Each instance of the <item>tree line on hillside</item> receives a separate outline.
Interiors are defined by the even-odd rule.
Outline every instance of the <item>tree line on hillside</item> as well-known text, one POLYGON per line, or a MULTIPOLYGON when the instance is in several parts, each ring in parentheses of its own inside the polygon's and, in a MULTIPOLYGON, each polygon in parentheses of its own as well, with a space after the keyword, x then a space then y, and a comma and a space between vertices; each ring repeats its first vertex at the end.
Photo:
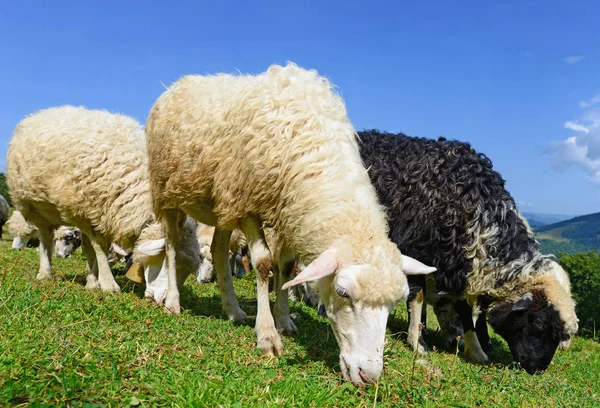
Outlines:
POLYGON ((2 195, 6 200, 11 207, 12 207, 12 201, 8 193, 8 188, 6 182, 6 178, 4 173, 0 173, 0 195, 2 195))
POLYGON ((577 303, 576 309, 579 320, 580 333, 585 336, 589 336, 598 337, 597 332, 600 328, 600 306, 599 302, 600 296, 600 253, 591 251, 587 253, 565 254, 559 254, 559 261, 570 277, 574 299, 577 303))
POLYGON ((555 254, 564 253, 571 254, 582 253, 586 253, 590 251, 596 251, 600 250, 600 242, 594 243, 590 243, 586 244, 576 241, 558 241, 546 239, 541 239, 537 238, 540 245, 540 252, 547 254, 555 254))

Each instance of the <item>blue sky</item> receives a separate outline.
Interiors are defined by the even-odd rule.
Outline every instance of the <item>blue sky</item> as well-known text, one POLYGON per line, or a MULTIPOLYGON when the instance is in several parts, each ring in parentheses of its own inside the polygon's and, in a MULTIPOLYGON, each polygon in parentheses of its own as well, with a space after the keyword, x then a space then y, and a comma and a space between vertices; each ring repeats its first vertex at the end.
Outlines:
POLYGON ((508 188, 524 211, 577 214, 600 211, 600 95, 600 1, 519 1, 490 4, 486 2, 450 2, 310 1, 196 2, 97 1, 4 1, 0 15, 0 76, 3 80, 0 102, 0 171, 4 169, 6 148, 15 125, 27 114, 53 105, 74 104, 129 114, 144 123, 150 107, 166 85, 186 74, 228 72, 259 73, 273 63, 295 62, 329 77, 339 88, 356 129, 373 128, 428 137, 444 136, 466 141, 488 156, 507 181, 508 188))

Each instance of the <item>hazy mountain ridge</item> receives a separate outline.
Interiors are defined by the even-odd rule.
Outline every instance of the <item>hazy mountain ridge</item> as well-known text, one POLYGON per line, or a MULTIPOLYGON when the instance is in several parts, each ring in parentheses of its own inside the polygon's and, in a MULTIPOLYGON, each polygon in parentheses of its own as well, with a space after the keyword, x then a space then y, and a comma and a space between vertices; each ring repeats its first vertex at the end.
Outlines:
POLYGON ((551 253, 555 253, 563 252, 572 253, 594 251, 600 251, 600 212, 580 216, 554 223, 549 225, 535 226, 534 229, 537 239, 540 243, 542 252, 551 253))

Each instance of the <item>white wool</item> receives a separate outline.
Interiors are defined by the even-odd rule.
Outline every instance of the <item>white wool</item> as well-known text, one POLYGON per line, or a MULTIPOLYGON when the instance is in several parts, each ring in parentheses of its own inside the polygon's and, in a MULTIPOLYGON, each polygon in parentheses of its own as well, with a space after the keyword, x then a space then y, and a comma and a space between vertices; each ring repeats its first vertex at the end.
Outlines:
MULTIPOLYGON (((366 377, 375 380, 381 372, 386 319, 393 305, 408 294, 408 285, 402 270, 403 263, 400 251, 388 238, 386 220, 359 154, 356 136, 341 98, 332 91, 333 86, 315 71, 302 69, 290 63, 284 67, 273 65, 264 73, 257 75, 186 76, 175 83, 158 98, 150 113, 146 126, 151 186, 154 212, 162 218, 168 210, 179 208, 200 221, 231 231, 241 227, 249 239, 250 250, 257 273, 258 307, 256 329, 259 347, 262 351, 279 353, 282 347, 268 310, 268 297, 265 293, 264 276, 269 264, 268 251, 256 232, 257 222, 274 228, 278 239, 293 256, 297 256, 318 279, 317 291, 328 307, 327 312, 339 345, 343 375, 355 382, 363 382, 366 377), (335 279, 343 279, 352 283, 356 295, 352 309, 335 293, 335 279), (316 262, 336 271, 335 278, 330 272, 309 266, 323 254, 328 254, 326 262, 316 262)), ((173 308, 179 309, 179 297, 175 287, 172 292, 173 308)))
MULTIPOLYGON (((88 110, 82 107, 64 106, 42 110, 27 117, 17 125, 9 145, 7 160, 7 182, 15 205, 25 218, 41 229, 51 230, 65 224, 76 227, 91 240, 95 240, 108 251, 112 242, 128 250, 132 249, 143 230, 156 222, 151 206, 149 186, 145 134, 140 124, 130 117, 98 110, 88 110)), ((100 286, 104 290, 119 290, 111 276, 106 277, 107 265, 100 277, 100 286)), ((52 277, 48 260, 45 256, 41 261, 39 278, 52 277)), ((197 240, 183 241, 183 251, 197 252, 197 240)), ((90 283, 88 278, 88 288, 97 287, 97 282, 90 283)), ((89 246, 87 255, 94 257, 93 250, 89 246)))

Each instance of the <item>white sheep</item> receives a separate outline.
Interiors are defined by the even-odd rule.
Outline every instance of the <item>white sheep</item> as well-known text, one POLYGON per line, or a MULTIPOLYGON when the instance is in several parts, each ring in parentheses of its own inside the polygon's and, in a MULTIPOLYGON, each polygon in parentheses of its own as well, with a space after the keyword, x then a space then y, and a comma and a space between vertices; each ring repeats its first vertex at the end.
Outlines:
MULTIPOLYGON (((146 283, 145 297, 153 300, 160 304, 164 302, 166 295, 167 288, 166 255, 164 249, 165 236, 162 227, 159 223, 155 223, 143 230, 138 240, 139 244, 135 246, 132 257, 132 261, 140 265, 144 271, 144 279, 146 283)), ((180 250, 178 254, 178 266, 184 270, 188 271, 192 271, 194 267, 198 268, 198 247, 188 246, 180 250), (179 264, 182 262, 186 263, 185 265, 179 264), (182 252, 186 255, 182 257, 182 252)), ((191 242, 196 239, 196 223, 191 219, 187 217, 185 227, 181 229, 179 236, 185 242, 191 242)), ((180 285, 187 276, 180 275, 180 285)))
MULTIPOLYGON (((111 272, 107 257, 113 242, 128 250, 133 248, 136 243, 142 248, 139 238, 143 230, 155 223, 150 201, 145 135, 139 123, 127 116, 79 107, 63 106, 40 111, 24 119, 17 125, 8 149, 7 166, 7 182, 16 208, 38 228, 40 261, 38 279, 52 279, 51 259, 54 228, 64 224, 78 227, 84 234, 82 248, 88 263, 87 288, 113 292, 121 291, 111 272)), ((182 261, 181 277, 197 270, 198 264, 198 244, 196 239, 189 240, 189 223, 181 231, 182 249, 177 255, 182 261), (195 254, 195 260, 187 260, 190 252, 195 254), (183 269, 186 265, 194 266, 191 270, 183 269)), ((153 239, 149 249, 153 254, 161 250, 153 239)))
MULTIPOLYGON (((404 273, 427 273, 435 270, 401 254, 397 247, 387 238, 386 220, 360 158, 355 132, 347 116, 342 99, 334 93, 328 80, 311 71, 289 64, 285 67, 274 65, 261 75, 186 76, 175 83, 155 102, 146 124, 151 189, 155 214, 167 225, 168 289, 164 305, 174 313, 180 313, 179 290, 176 284, 175 252, 179 246, 177 232, 185 213, 200 222, 216 226, 212 253, 224 310, 230 319, 240 321, 246 318, 234 293, 227 255, 231 231, 239 227, 246 236, 257 277, 257 346, 265 354, 280 354, 283 348, 269 305, 268 282, 271 260, 262 230, 263 226, 273 226, 283 247, 278 259, 284 276, 284 288, 310 280, 324 303, 340 348, 340 364, 344 377, 358 383, 376 381, 382 370, 386 323, 390 310, 409 293, 404 273), (292 281, 286 283, 295 255, 308 266, 292 281)), ((293 327, 293 322, 277 319, 279 312, 275 306, 276 319, 283 331, 293 327)), ((287 296, 287 291, 280 291, 277 296, 287 296)))
MULTIPOLYGON (((198 222, 197 235, 200 248, 200 252, 201 262, 197 279, 198 283, 208 283, 214 280, 212 257, 210 250, 214 233, 215 227, 206 225, 198 222)), ((250 263, 249 258, 246 253, 247 249, 246 239, 242 232, 238 230, 234 230, 230 239, 230 266, 233 273, 236 277, 240 278, 246 273, 250 273, 250 263)))
POLYGON ((73 228, 65 226, 61 226, 54 231, 54 240, 55 256, 62 258, 66 258, 70 257, 77 248, 81 246, 82 240, 82 236, 81 231, 77 228, 73 228))
POLYGON ((20 250, 24 248, 29 244, 33 246, 30 242, 38 240, 38 232, 37 227, 26 220, 19 210, 14 210, 8 222, 8 231, 13 237, 12 248, 16 250, 20 250))
MULTIPOLYGON (((19 210, 14 210, 7 224, 9 232, 13 237, 12 249, 21 250, 27 246, 35 247, 39 244, 37 227, 26 220, 19 210)), ((70 257, 73 253, 81 244, 81 233, 78 229, 65 226, 61 226, 55 231, 54 240, 55 256, 63 258, 70 257)))

